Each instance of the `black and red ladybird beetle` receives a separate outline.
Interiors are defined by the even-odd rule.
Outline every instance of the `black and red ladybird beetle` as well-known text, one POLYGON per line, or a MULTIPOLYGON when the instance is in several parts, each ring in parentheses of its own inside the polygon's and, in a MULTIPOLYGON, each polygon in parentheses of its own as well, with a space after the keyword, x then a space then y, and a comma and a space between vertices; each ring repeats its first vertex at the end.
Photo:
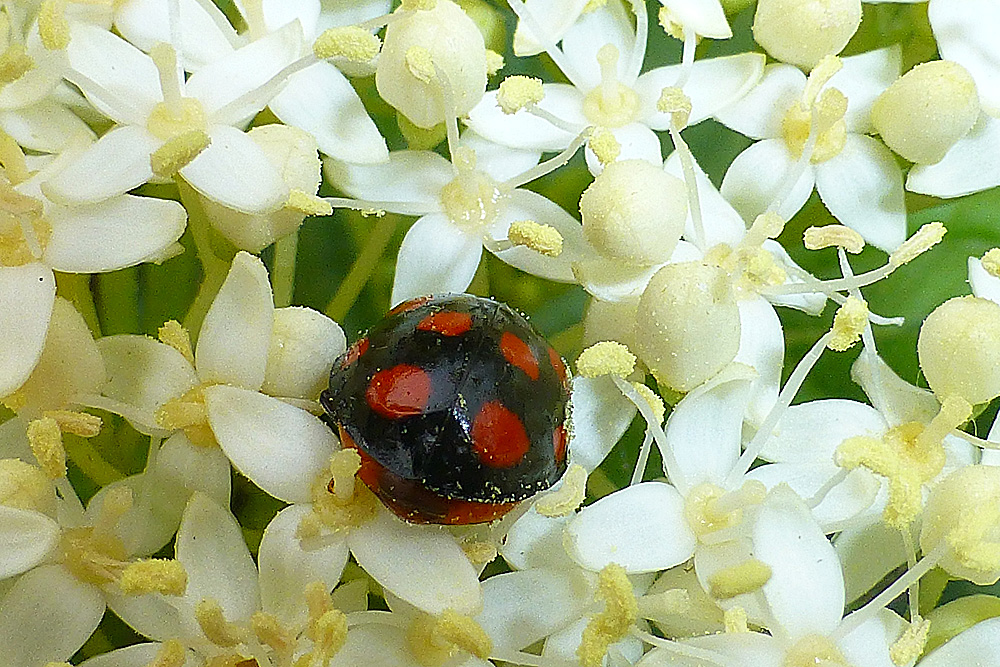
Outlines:
POLYGON ((558 353, 531 326, 526 319, 507 306, 489 299, 464 294, 418 298, 400 304, 335 362, 328 389, 321 394, 321 404, 339 432, 343 446, 358 449, 362 460, 358 476, 395 514, 410 522, 458 525, 482 523, 497 519, 523 500, 553 485, 566 470, 567 412, 570 390, 566 367, 558 353))

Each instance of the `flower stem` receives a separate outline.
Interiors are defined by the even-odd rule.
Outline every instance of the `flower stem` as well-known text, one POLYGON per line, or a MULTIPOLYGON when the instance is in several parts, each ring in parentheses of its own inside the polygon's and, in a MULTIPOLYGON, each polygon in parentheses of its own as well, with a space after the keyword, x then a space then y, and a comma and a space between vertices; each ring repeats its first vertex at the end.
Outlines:
POLYGON ((375 269, 378 261, 392 237, 397 223, 395 216, 387 215, 377 219, 365 243, 344 280, 324 310, 325 315, 340 322, 353 305, 375 269))
POLYGON ((177 179, 181 200, 188 213, 188 225, 195 243, 197 255, 202 266, 203 277, 197 293, 184 319, 183 325, 191 334, 194 342, 200 329, 202 322, 227 274, 230 264, 216 255, 212 248, 208 218, 194 190, 183 180, 177 179))
POLYGON ((274 265, 271 278, 274 297, 274 304, 276 308, 282 308, 290 305, 293 302, 298 240, 298 229, 296 231, 278 240, 274 247, 274 265))
POLYGON ((77 436, 67 435, 64 438, 64 445, 68 458, 81 472, 98 486, 103 487, 111 483, 124 478, 123 474, 115 467, 105 460, 89 440, 77 436))

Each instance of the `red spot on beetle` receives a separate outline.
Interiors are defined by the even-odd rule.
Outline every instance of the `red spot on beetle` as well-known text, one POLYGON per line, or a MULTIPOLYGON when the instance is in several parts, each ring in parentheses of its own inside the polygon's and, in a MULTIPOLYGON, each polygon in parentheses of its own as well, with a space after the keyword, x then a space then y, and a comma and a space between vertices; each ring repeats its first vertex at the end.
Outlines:
POLYGON ((355 342, 348 350, 341 363, 341 367, 345 368, 356 362, 369 348, 369 339, 366 337, 355 342))
POLYGON ((369 383, 365 396, 368 404, 372 410, 384 417, 394 419, 418 415, 422 413, 430 398, 432 384, 429 375, 422 368, 407 364, 400 364, 395 366, 376 372, 369 383))
POLYGON ((516 335, 510 332, 505 332, 501 335, 500 348, 503 356, 509 363, 519 368, 533 380, 537 380, 539 376, 539 367, 537 359, 528 345, 516 335))
POLYGON ((521 419, 512 411, 497 401, 490 401, 483 404, 473 421, 471 432, 473 448, 484 465, 494 468, 507 468, 517 465, 530 449, 530 442, 521 419))
POLYGON ((411 311, 432 300, 433 297, 429 296, 422 296, 400 303, 389 311, 386 316, 387 317, 411 311))
POLYGON ((568 377, 565 365, 562 360, 558 352, 550 346, 548 349, 548 353, 551 364, 557 376, 564 385, 568 382, 568 377))
POLYGON ((446 336, 459 336, 469 331, 473 325, 471 314, 464 312, 440 311, 427 316, 416 325, 417 330, 434 332, 446 336))
POLYGON ((559 424, 553 432, 553 443, 555 460, 560 463, 565 459, 567 442, 567 435, 563 424, 559 424))

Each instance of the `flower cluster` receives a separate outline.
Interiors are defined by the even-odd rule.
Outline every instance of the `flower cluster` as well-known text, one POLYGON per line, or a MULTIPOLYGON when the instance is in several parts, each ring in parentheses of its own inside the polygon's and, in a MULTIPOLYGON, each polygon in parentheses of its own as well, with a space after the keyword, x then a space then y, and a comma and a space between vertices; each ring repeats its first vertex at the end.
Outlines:
POLYGON ((905 667, 1000 666, 1000 455, 1000 161, 1000 3, 992 0, 438 0, 7 0, 0 5, 0 661, 2 667, 446 667, 531 666, 905 667), (369 458, 326 415, 319 399, 337 362, 358 353, 347 341, 391 307, 419 296, 465 292, 497 296, 527 310, 572 365, 566 472, 557 483, 490 523, 445 526, 409 522, 383 503, 362 473, 369 458))

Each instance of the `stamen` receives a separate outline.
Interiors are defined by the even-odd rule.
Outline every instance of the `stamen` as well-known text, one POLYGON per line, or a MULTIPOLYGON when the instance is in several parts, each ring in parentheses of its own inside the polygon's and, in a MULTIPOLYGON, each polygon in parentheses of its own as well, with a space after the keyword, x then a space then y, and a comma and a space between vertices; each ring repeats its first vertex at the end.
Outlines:
POLYGON ((638 605, 630 582, 624 569, 620 565, 610 564, 600 571, 598 578, 597 598, 605 600, 605 609, 591 619, 584 630, 577 652, 582 667, 600 667, 610 645, 626 636, 638 618, 638 605))
POLYGON ((994 277, 1000 278, 1000 248, 993 248, 985 253, 981 259, 982 266, 987 273, 994 277))
POLYGON ((289 210, 293 210, 308 216, 328 216, 332 214, 333 210, 332 204, 320 197, 308 193, 302 190, 292 188, 290 191, 289 196, 285 204, 285 209, 289 210))
POLYGON ((831 337, 828 346, 831 350, 842 352, 847 350, 860 340, 864 330, 868 325, 868 311, 867 304, 861 299, 851 295, 838 310, 834 318, 831 337))
POLYGON ((192 129, 174 136, 150 154, 150 166, 153 173, 160 178, 167 179, 171 178, 192 161, 211 144, 211 138, 204 130, 192 129))
POLYGON ((913 664, 923 652, 926 645, 931 624, 929 619, 919 618, 907 625, 902 635, 890 646, 889 655, 894 665, 901 666, 913 664))
POLYGON ((239 626, 226 621, 222 608, 216 600, 206 598, 197 603, 194 612, 194 616, 205 636, 216 646, 224 648, 231 648, 243 643, 243 634, 239 626))
POLYGON ((329 468, 331 476, 328 489, 338 500, 345 502, 351 499, 355 493, 356 474, 361 467, 361 456, 355 449, 343 449, 332 454, 329 468))
POLYGON ((21 509, 32 510, 48 514, 54 511, 56 498, 52 482, 39 467, 14 458, 0 459, 0 505, 21 509))
POLYGON ((586 493, 587 471, 578 464, 572 464, 563 476, 562 483, 559 488, 540 497, 535 504, 535 509, 540 515, 548 517, 558 517, 567 516, 579 508, 583 501, 586 493))
POLYGON ((769 581, 772 575, 772 570, 767 564, 755 558, 751 558, 739 564, 720 570, 708 578, 708 591, 711 596, 717 599, 726 600, 740 595, 757 591, 769 581))
POLYGON ((40 38, 43 46, 49 51, 63 50, 68 47, 71 37, 70 26, 64 15, 65 5, 65 0, 44 0, 39 8, 37 19, 40 38))
POLYGON ((504 56, 488 48, 486 50, 486 69, 488 77, 494 77, 505 65, 504 56))
POLYGON ((156 592, 164 595, 181 596, 186 591, 187 581, 187 573, 179 561, 163 559, 147 559, 137 561, 128 565, 122 573, 119 583, 123 593, 127 595, 141 595, 156 592))
POLYGON ((66 476, 66 454, 62 440, 62 434, 57 421, 50 416, 30 421, 27 427, 27 437, 33 453, 38 461, 41 468, 51 480, 58 479, 66 476))
POLYGON ((266 646, 279 653, 291 652, 295 648, 296 640, 295 633, 289 628, 285 627, 277 617, 269 612, 254 612, 250 619, 251 627, 257 640, 266 646))
POLYGON ((157 42, 150 50, 149 54, 157 69, 159 76, 161 92, 164 103, 174 116, 179 117, 183 114, 182 101, 183 96, 181 75, 178 68, 178 61, 176 51, 171 44, 157 42))
POLYGON ((862 236, 852 229, 843 225, 832 224, 834 225, 813 226, 806 229, 804 235, 804 246, 810 250, 818 250, 833 247, 843 248, 853 254, 858 254, 864 249, 865 242, 862 236))
POLYGON ((503 182, 497 187, 504 192, 508 192, 525 184, 535 180, 554 171, 568 162, 590 136, 591 128, 585 128, 570 143, 567 148, 555 156, 503 182))
POLYGON ((370 32, 357 26, 341 26, 327 29, 316 39, 313 45, 313 53, 318 60, 325 60, 331 58, 342 58, 355 63, 366 64, 374 60, 378 55, 382 45, 381 40, 370 32))
POLYGON ((541 79, 520 75, 506 77, 499 85, 496 98, 497 104, 505 115, 513 114, 529 105, 538 104, 544 97, 544 91, 541 79))
POLYGON ((23 44, 15 42, 9 45, 5 51, 0 55, 0 86, 8 84, 18 80, 35 66, 34 60, 28 55, 23 44))
POLYGON ((563 237, 554 227, 529 220, 513 221, 508 231, 508 239, 515 245, 527 247, 543 255, 550 257, 556 257, 561 254, 563 245, 563 237))
POLYGON ((621 152, 621 145, 611 131, 602 127, 598 127, 592 134, 588 144, 589 147, 603 167, 617 160, 621 152))
POLYGON ((158 330, 158 339, 163 343, 178 351, 193 367, 194 364, 194 356, 189 333, 177 320, 171 320, 164 323, 158 330))
POLYGON ((187 658, 184 646, 177 639, 170 639, 162 643, 153 661, 146 666, 148 667, 183 667, 187 658))
POLYGON ((578 374, 583 377, 592 378, 604 375, 615 375, 623 378, 628 376, 633 372, 636 361, 635 355, 630 352, 626 346, 614 341, 604 341, 595 344, 583 350, 577 360, 576 365, 578 374))
POLYGON ((941 241, 947 230, 941 222, 932 222, 924 225, 908 239, 901 244, 889 257, 889 267, 897 268, 911 261, 941 241))

